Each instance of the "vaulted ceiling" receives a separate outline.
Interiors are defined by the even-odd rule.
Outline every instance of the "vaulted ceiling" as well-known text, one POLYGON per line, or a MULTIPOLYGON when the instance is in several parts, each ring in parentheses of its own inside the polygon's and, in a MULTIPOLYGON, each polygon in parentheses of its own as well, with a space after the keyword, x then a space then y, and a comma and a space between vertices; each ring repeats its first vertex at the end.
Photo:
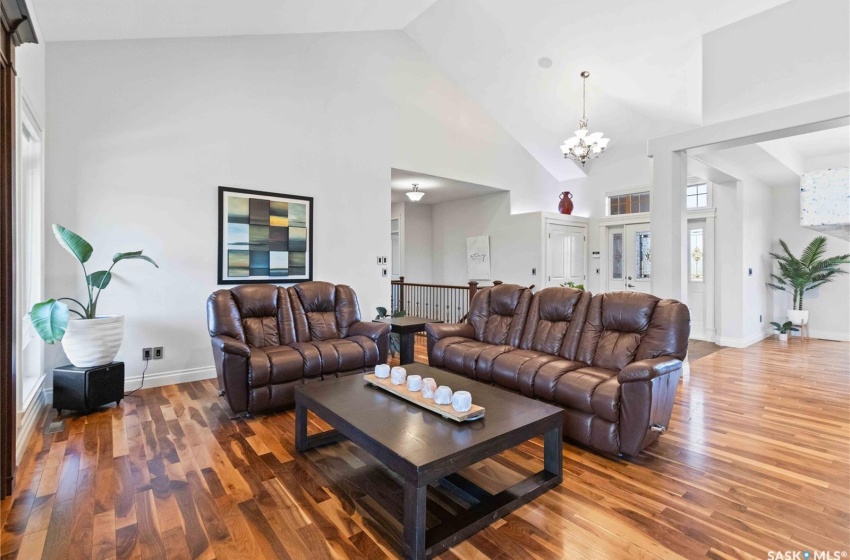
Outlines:
POLYGON ((611 138, 609 153, 631 149, 651 138, 698 126, 701 122, 702 77, 701 38, 705 33, 783 3, 789 0, 681 0, 581 2, 556 0, 202 0, 35 0, 39 21, 46 41, 367 31, 372 30, 404 30, 467 94, 486 109, 545 169, 560 181, 584 176, 583 170, 564 158, 558 146, 576 129, 581 112, 581 70, 589 70, 587 109, 591 131, 601 131, 611 138))

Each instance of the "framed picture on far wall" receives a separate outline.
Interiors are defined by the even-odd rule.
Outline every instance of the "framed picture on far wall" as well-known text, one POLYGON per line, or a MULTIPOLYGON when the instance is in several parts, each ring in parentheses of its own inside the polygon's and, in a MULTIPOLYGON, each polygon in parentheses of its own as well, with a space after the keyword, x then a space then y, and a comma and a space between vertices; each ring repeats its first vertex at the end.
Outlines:
POLYGON ((218 284, 269 283, 273 284, 292 283, 312 280, 313 258, 312 230, 313 224, 313 198, 225 187, 219 187, 219 201, 218 284))

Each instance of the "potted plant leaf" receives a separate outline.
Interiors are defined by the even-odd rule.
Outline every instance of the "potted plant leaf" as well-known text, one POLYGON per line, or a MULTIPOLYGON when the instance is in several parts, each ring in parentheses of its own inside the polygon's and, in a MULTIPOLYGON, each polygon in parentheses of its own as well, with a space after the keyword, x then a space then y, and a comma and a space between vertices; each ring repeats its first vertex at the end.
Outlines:
POLYGON ((787 313, 788 320, 794 324, 801 325, 808 324, 809 318, 809 311, 803 309, 803 300, 806 292, 834 280, 835 275, 847 273, 840 266, 850 263, 850 254, 840 255, 823 258, 826 248, 827 240, 825 236, 818 236, 809 243, 799 258, 792 253, 786 243, 781 238, 779 242, 785 254, 770 253, 771 257, 777 260, 781 274, 770 274, 773 282, 767 284, 771 289, 793 293, 793 307, 787 313))
MULTIPOLYGON (((377 307, 376 309, 378 313, 375 319, 383 319, 389 317, 393 318, 406 317, 406 311, 402 310, 395 310, 390 317, 387 310, 385 307, 377 307)), ((400 351, 400 336, 396 333, 390 333, 389 347, 390 355, 394 358, 400 351)))
POLYGON ((779 341, 787 341, 789 331, 790 332, 793 332, 801 330, 796 327, 794 327, 791 321, 787 321, 782 324, 775 322, 771 322, 771 324, 777 332, 779 341))
POLYGON ((155 262, 140 251, 117 253, 112 257, 112 263, 108 269, 88 273, 86 266, 93 252, 92 246, 80 236, 57 224, 52 224, 53 232, 60 245, 75 257, 81 265, 86 284, 86 303, 70 297, 64 297, 35 304, 30 313, 30 319, 35 330, 44 341, 51 345, 60 340, 69 360, 77 367, 92 367, 110 363, 116 356, 123 340, 124 315, 97 315, 97 308, 102 291, 107 288, 113 277, 112 270, 117 263, 126 260, 144 260, 159 268, 155 262), (71 302, 76 308, 69 308, 65 301, 71 302))

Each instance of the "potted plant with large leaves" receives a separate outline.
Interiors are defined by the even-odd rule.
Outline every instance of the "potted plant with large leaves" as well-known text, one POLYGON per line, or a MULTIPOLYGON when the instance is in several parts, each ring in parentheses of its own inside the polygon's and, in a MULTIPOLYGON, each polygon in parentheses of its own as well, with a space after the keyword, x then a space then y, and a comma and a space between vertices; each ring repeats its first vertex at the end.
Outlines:
POLYGON ((799 325, 808 324, 809 318, 809 311, 803 309, 803 300, 806 292, 834 280, 835 275, 847 273, 840 266, 850 263, 850 254, 840 255, 823 258, 826 248, 827 240, 826 236, 818 236, 809 243, 799 258, 792 253, 786 243, 781 238, 779 242, 785 254, 770 253, 770 256, 777 260, 780 270, 780 274, 771 274, 774 283, 768 283, 769 287, 775 290, 793 293, 793 308, 787 311, 787 318, 792 324, 799 325))
POLYGON ((73 298, 64 297, 35 304, 29 315, 34 328, 41 338, 50 345, 60 341, 67 356, 76 367, 91 367, 107 364, 114 360, 121 346, 124 330, 124 315, 97 315, 97 308, 102 291, 109 285, 113 277, 112 271, 117 263, 127 260, 144 260, 159 268, 151 258, 144 255, 139 251, 116 253, 108 269, 88 273, 86 266, 93 252, 93 248, 84 238, 59 225, 53 224, 53 231, 60 245, 75 257, 81 265, 86 284, 87 304, 73 298), (65 301, 73 303, 76 308, 69 308, 65 301))

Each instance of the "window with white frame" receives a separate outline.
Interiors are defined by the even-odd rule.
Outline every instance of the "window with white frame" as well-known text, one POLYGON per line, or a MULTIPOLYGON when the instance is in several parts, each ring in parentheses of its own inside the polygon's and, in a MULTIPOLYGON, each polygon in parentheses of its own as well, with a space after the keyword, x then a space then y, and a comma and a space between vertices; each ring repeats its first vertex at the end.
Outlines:
POLYGON ((44 207, 43 190, 43 154, 42 129, 25 99, 21 96, 22 106, 18 146, 18 170, 16 174, 17 216, 16 232, 17 264, 16 268, 17 298, 21 305, 21 313, 17 318, 18 337, 16 343, 16 355, 18 379, 17 390, 17 405, 19 411, 23 411, 35 397, 44 373, 44 361, 43 346, 32 326, 26 313, 36 303, 43 300, 44 207))
POLYGON ((643 192, 609 196, 608 199, 608 215, 620 215, 646 212, 650 212, 650 192, 643 192))
POLYGON ((708 185, 705 183, 700 183, 687 186, 686 205, 688 209, 708 207, 708 185))

